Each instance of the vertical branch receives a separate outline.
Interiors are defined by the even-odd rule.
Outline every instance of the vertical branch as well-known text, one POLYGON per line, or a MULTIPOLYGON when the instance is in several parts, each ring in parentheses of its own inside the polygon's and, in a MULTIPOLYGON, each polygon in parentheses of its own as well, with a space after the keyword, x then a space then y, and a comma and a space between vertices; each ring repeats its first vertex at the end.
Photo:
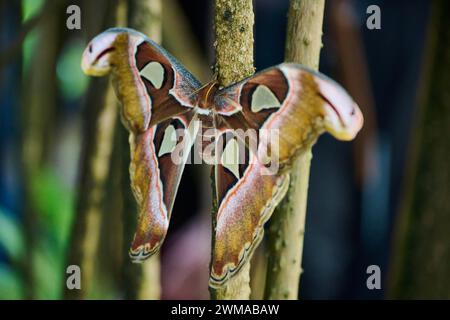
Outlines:
MULTIPOLYGON (((133 264, 127 256, 124 260, 123 273, 123 283, 125 287, 125 299, 159 299, 161 290, 160 285, 160 262, 159 255, 156 254, 141 264, 133 264)), ((136 229, 136 225, 138 209, 134 198, 131 191, 129 175, 127 174, 130 161, 128 137, 128 132, 123 128, 119 128, 118 138, 119 147, 121 151, 121 175, 122 179, 121 186, 121 192, 123 199, 124 251, 124 253, 128 252, 130 242, 136 229)), ((161 43, 161 10, 162 4, 160 0, 137 0, 129 2, 129 26, 147 35, 157 43, 161 43)))
MULTIPOLYGON (((288 193, 275 211, 270 222, 268 236, 269 254, 265 295, 267 299, 297 299, 300 276, 302 271, 301 266, 302 257, 309 177, 312 154, 310 145, 303 151, 293 165, 288 193)), ((288 22, 285 59, 290 62, 296 62, 318 70, 320 51, 322 44, 322 28, 325 0, 291 0, 288 16, 288 22)))
POLYGON ((36 18, 37 43, 43 44, 41 49, 35 50, 23 84, 23 92, 28 93, 23 95, 22 106, 23 121, 22 142, 22 160, 25 194, 24 221, 25 235, 30 258, 28 262, 24 267, 25 271, 27 297, 31 299, 34 295, 34 278, 33 271, 34 257, 37 235, 37 217, 36 206, 32 194, 32 185, 38 173, 46 162, 54 133, 57 95, 56 73, 55 72, 59 48, 58 43, 60 28, 57 27, 62 13, 61 4, 47 1, 42 10, 47 10, 50 14, 43 20, 36 18))
POLYGON ((115 94, 105 79, 95 79, 89 89, 87 105, 94 108, 89 110, 88 127, 85 131, 85 152, 81 166, 82 175, 78 190, 78 196, 70 245, 67 265, 78 265, 82 272, 81 290, 65 290, 65 299, 84 299, 89 291, 89 286, 92 281, 100 233, 101 215, 107 177, 110 160, 116 118, 117 116, 115 94))
MULTIPOLYGON (((253 60, 253 30, 254 18, 252 0, 238 0, 234 1, 224 0, 215 0, 215 32, 216 40, 215 44, 216 56, 216 62, 215 69, 220 84, 225 86, 238 81, 254 73, 253 60)), ((236 276, 230 279, 225 287, 220 289, 211 289, 212 298, 219 299, 249 299, 250 293, 250 262, 247 262, 236 276)), ((214 242, 216 221, 217 203, 213 201, 212 219, 213 223, 212 241, 214 242)), ((213 199, 215 199, 214 181, 212 177, 213 193, 213 199)))
MULTIPOLYGON (((81 178, 78 190, 78 197, 71 237, 70 248, 67 265, 78 265, 82 271, 81 284, 81 290, 68 290, 64 284, 64 298, 69 299, 82 299, 86 297, 89 291, 90 284, 92 283, 97 250, 100 236, 101 215, 105 192, 105 185, 108 174, 113 143, 115 126, 117 115, 117 101, 112 87, 106 79, 94 79, 91 83, 86 101, 85 120, 84 153, 81 165, 81 178)), ((125 25, 123 12, 126 5, 124 1, 119 0, 109 3, 111 11, 107 10, 106 16, 113 16, 111 23, 117 25, 125 25)))
POLYGON ((311 68, 318 70, 319 65, 320 51, 322 47, 322 29, 325 0, 291 0, 288 15, 288 22, 285 55, 285 61, 300 63, 311 68))
POLYGON ((229 85, 251 75, 254 71, 253 62, 253 30, 254 18, 252 1, 248 0, 238 0, 234 1, 220 0, 215 0, 215 34, 216 40, 215 44, 216 60, 215 70, 218 76, 219 83, 224 86, 229 85))
POLYGON ((129 7, 129 26, 147 35, 149 38, 158 43, 161 43, 162 27, 161 15, 162 15, 162 0, 131 0, 129 7))

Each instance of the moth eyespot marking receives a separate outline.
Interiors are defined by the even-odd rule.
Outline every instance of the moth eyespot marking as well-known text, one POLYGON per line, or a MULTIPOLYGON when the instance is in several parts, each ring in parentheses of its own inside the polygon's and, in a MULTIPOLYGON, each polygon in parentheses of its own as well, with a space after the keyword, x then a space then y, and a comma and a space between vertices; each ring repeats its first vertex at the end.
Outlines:
POLYGON ((177 142, 176 131, 174 126, 173 125, 169 125, 166 129, 164 133, 164 136, 158 153, 158 157, 160 157, 168 153, 172 153, 176 146, 177 142))
POLYGON ((237 139, 231 139, 226 145, 222 154, 221 159, 221 164, 231 172, 238 179, 240 178, 239 169, 239 146, 236 140, 237 139))
POLYGON ((165 72, 164 67, 159 63, 154 61, 149 63, 140 71, 140 75, 149 80, 156 89, 160 89, 162 87, 164 80, 165 72))
POLYGON ((267 86, 263 85, 259 85, 255 90, 252 95, 251 104, 251 112, 258 112, 264 109, 277 108, 281 106, 280 102, 275 95, 267 86))

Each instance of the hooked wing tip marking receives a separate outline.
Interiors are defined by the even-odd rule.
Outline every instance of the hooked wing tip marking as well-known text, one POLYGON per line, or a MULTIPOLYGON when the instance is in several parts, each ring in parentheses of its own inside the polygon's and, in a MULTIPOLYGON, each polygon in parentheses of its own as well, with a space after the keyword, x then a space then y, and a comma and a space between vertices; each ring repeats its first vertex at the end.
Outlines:
POLYGON ((150 257, 159 250, 160 246, 160 243, 157 243, 152 249, 150 243, 146 243, 142 245, 141 245, 134 249, 133 250, 133 246, 129 251, 129 255, 133 263, 141 263, 148 259, 150 257))

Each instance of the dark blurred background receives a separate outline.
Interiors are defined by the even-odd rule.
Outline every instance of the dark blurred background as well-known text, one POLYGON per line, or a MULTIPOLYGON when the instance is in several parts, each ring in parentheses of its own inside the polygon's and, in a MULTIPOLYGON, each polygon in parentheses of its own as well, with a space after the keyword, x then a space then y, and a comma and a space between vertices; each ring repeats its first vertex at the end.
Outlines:
MULTIPOLYGON (((314 148, 310 185, 300 297, 308 299, 381 299, 387 297, 396 218, 402 200, 409 149, 416 116, 432 2, 424 0, 327 0, 326 5, 320 70, 344 85, 364 111, 365 129, 352 144, 339 142, 327 135, 322 136, 314 148), (381 290, 368 290, 366 268, 370 265, 379 265, 383 281, 381 290), (381 8, 381 30, 370 30, 366 27, 367 7, 375 4, 381 8)), ((81 73, 79 66, 82 50, 94 32, 89 28, 102 12, 89 12, 91 6, 82 1, 71 1, 82 8, 82 30, 65 29, 67 3, 38 0, 9 1, 1 0, 0 8, 0 298, 23 298, 27 296, 28 279, 33 279, 33 298, 61 299, 65 273, 65 261, 71 226, 73 222, 78 182, 81 176, 79 164, 83 150, 83 129, 87 111, 86 100, 89 79, 81 73)), ((208 298, 207 286, 210 238, 208 169, 192 165, 187 167, 179 190, 168 236, 161 252, 162 298, 208 298)), ((208 68, 214 63, 213 38, 213 2, 209 0, 162 1, 162 44, 203 81, 212 79, 208 68)), ((259 70, 283 62, 288 0, 255 0, 255 68, 259 70)), ((89 297, 100 298, 122 298, 120 281, 115 281, 126 258, 124 252, 111 245, 103 245, 103 254, 96 258, 98 276, 89 297), (122 256, 114 260, 107 254, 122 256)), ((115 228, 105 224, 102 239, 114 239, 107 234, 115 228)), ((114 194, 106 192, 106 202, 113 200, 114 194)), ((115 179, 112 171, 108 179, 115 179)), ((115 180, 108 180, 109 187, 115 180)))

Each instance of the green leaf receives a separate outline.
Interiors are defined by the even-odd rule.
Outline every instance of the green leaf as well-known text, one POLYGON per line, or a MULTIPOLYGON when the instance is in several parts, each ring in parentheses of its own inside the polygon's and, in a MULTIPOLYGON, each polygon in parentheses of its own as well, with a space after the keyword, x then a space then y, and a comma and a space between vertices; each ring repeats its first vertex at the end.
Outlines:
POLYGON ((63 255, 58 255, 52 247, 47 245, 47 246, 42 245, 34 249, 35 251, 33 257, 33 270, 36 290, 35 295, 37 299, 58 299, 61 297, 62 283, 63 276, 65 275, 62 265, 62 261, 63 255))
MULTIPOLYGON (((32 54, 34 53, 37 43, 38 38, 36 28, 26 35, 22 49, 23 57, 23 68, 25 73, 29 68, 31 61, 32 54)), ((44 0, 22 0, 22 23, 24 23, 37 15, 43 6, 44 0)))
POLYGON ((22 0, 22 21, 24 22, 35 16, 39 11, 43 5, 44 1, 42 0, 22 0))
POLYGON ((22 48, 22 52, 23 56, 22 60, 24 72, 26 73, 29 71, 32 60, 32 56, 34 53, 36 49, 36 47, 38 43, 38 33, 36 29, 30 32, 26 35, 22 48))
POLYGON ((0 264, 0 300, 16 300, 24 298, 23 288, 20 277, 18 275, 12 268, 4 264, 0 264))
POLYGON ((73 195, 61 181, 59 177, 51 170, 47 169, 48 170, 41 170, 37 175, 33 177, 32 188, 32 200, 40 216, 40 221, 46 228, 50 234, 56 241, 56 247, 64 249, 69 236, 72 216, 73 200, 73 195))
POLYGON ((14 261, 19 261, 24 255, 24 251, 25 245, 23 236, 22 231, 17 222, 9 215, 5 211, 0 209, 0 247, 4 249, 9 258, 14 261))

